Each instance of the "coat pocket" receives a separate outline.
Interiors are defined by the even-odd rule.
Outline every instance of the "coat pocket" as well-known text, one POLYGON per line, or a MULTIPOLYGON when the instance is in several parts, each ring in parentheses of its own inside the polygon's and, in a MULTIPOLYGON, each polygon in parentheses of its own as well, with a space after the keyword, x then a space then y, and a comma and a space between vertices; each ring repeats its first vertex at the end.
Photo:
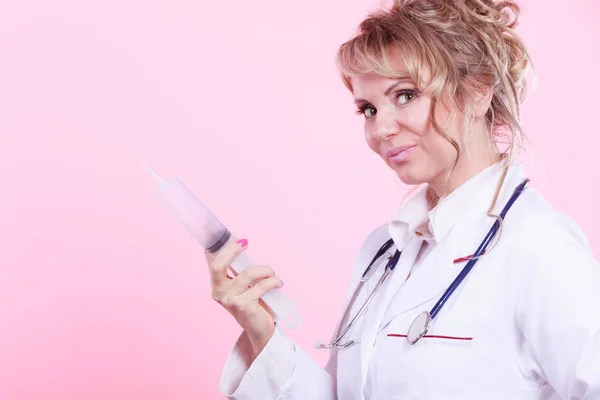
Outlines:
POLYGON ((380 332, 377 362, 377 385, 379 397, 391 400, 398 400, 414 398, 439 399, 448 398, 449 393, 459 394, 465 392, 465 386, 481 367, 479 362, 477 339, 470 326, 459 324, 436 324, 431 327, 430 331, 414 344, 408 343, 406 335, 411 320, 403 321, 396 320, 384 331, 380 332))

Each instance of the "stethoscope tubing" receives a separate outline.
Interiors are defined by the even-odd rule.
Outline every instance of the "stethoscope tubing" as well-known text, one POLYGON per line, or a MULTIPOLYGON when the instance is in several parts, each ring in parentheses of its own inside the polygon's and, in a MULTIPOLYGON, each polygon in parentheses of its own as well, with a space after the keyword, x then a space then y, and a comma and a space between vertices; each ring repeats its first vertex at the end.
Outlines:
MULTIPOLYGON (((355 343, 353 339, 343 344, 339 344, 340 341, 366 309, 372 299, 397 265, 402 251, 397 250, 387 263, 384 272, 378 281, 375 287, 372 291, 357 313, 340 333, 340 330, 348 316, 360 292, 366 281, 370 278, 373 265, 393 244, 393 239, 389 239, 378 251, 368 266, 363 273, 359 282, 347 307, 339 326, 336 339, 328 344, 318 344, 316 348, 323 348, 328 349, 335 348, 346 348, 355 343)), ((496 234, 500 226, 500 221, 496 220, 473 255, 458 275, 433 307, 430 312, 425 312, 428 317, 420 336, 427 331, 429 322, 435 318, 439 313, 446 302, 472 269, 476 263, 496 234)), ((513 194, 499 215, 499 219, 503 221, 508 211, 520 195, 530 179, 526 179, 514 190, 513 194)), ((419 337, 414 342, 418 341, 419 337)))
MULTIPOLYGON (((500 221, 496 220, 492 227, 487 234, 467 264, 447 289, 430 311, 430 316, 433 320, 453 293, 472 269, 480 256, 485 250, 496 234, 500 226, 500 221)), ((530 179, 527 179, 518 186, 498 217, 503 221, 508 211, 524 189, 530 179)))
MULTIPOLYGON (((341 332, 338 331, 337 338, 327 345, 320 345, 319 347, 328 349, 333 347, 344 348, 351 346, 355 342, 352 340, 343 344, 339 344, 339 343, 343 337, 353 325, 355 321, 359 318, 366 309, 372 299, 389 276, 395 267, 400 256, 400 252, 396 250, 396 253, 391 257, 386 266, 384 272, 378 281, 375 287, 370 294, 357 313, 341 332)), ((362 278, 356 289, 347 309, 348 312, 345 312, 340 327, 343 326, 344 320, 347 316, 349 311, 356 300, 365 282, 362 278)), ((384 253, 389 246, 386 246, 384 253)), ((374 261, 381 256, 379 255, 374 261)))

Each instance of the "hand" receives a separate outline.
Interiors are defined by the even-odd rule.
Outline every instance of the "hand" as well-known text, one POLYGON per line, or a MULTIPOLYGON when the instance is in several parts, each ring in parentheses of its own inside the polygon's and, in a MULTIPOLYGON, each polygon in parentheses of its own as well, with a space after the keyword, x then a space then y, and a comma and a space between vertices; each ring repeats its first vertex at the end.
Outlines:
POLYGON ((261 297, 268 291, 275 288, 279 288, 284 284, 275 274, 271 267, 264 265, 254 266, 246 269, 233 278, 227 275, 228 266, 234 261, 239 254, 247 248, 247 241, 241 240, 236 243, 232 241, 226 245, 215 255, 205 251, 206 260, 209 266, 213 299, 220 304, 232 315, 247 334, 252 350, 252 361, 262 351, 274 333, 275 325, 272 314, 262 304, 261 297))

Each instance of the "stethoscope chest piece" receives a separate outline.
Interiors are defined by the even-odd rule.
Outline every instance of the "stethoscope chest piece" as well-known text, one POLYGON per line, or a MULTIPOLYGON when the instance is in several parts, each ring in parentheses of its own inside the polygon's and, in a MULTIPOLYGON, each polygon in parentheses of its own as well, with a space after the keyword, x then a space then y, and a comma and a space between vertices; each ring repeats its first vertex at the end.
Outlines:
POLYGON ((429 311, 422 311, 415 319, 410 326, 407 333, 407 339, 408 343, 412 345, 416 343, 427 333, 429 324, 431 320, 431 317, 429 311))

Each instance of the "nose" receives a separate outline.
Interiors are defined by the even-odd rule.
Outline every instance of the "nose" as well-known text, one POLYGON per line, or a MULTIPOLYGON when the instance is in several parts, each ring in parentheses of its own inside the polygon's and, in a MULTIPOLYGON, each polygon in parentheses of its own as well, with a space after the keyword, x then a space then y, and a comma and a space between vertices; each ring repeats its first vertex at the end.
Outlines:
POLYGON ((376 116, 375 126, 374 128, 373 135, 377 140, 382 141, 387 141, 393 136, 399 133, 400 129, 400 125, 391 113, 383 114, 385 113, 378 113, 376 116))

